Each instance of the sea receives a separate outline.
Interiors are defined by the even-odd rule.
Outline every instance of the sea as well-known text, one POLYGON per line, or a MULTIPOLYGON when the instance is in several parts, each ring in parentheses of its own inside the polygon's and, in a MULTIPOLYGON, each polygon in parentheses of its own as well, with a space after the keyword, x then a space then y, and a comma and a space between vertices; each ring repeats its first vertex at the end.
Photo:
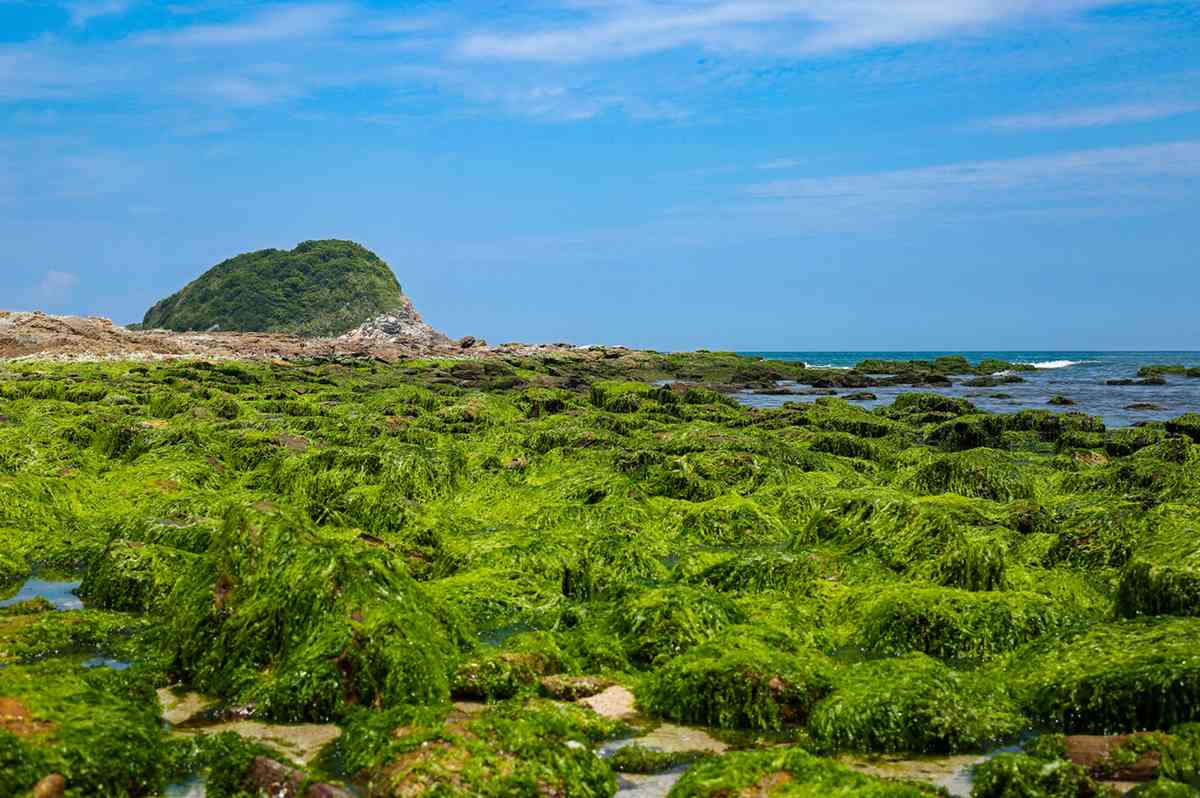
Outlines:
MULTIPOLYGON (((1035 371, 1018 373, 1027 381, 990 388, 968 388, 959 384, 967 375, 950 377, 957 384, 948 388, 893 386, 862 389, 879 397, 875 400, 858 403, 867 408, 890 404, 900 392, 929 391, 968 399, 982 410, 1005 413, 1034 408, 1063 412, 1074 411, 1102 417, 1109 428, 1129 427, 1142 422, 1168 420, 1190 412, 1200 412, 1200 379, 1166 375, 1169 384, 1154 386, 1111 386, 1106 381, 1125 378, 1136 379, 1140 368, 1158 363, 1200 367, 1200 352, 1176 351, 1135 352, 1029 351, 984 351, 976 352, 932 351, 782 352, 739 352, 744 355, 784 361, 802 362, 812 367, 847 369, 866 359, 911 360, 930 360, 943 355, 962 355, 973 363, 992 358, 1035 366, 1035 371), (1047 404, 1053 396, 1065 396, 1076 404, 1064 407, 1047 404), (1155 405, 1158 409, 1129 409, 1133 405, 1155 405), (994 394, 1007 394, 1009 398, 994 398, 994 394)), ((766 408, 779 406, 786 402, 815 402, 816 396, 790 395, 771 396, 739 393, 737 398, 746 405, 766 408)), ((861 389, 838 389, 841 395, 857 392, 861 389)), ((792 387, 785 381, 781 387, 792 387)))

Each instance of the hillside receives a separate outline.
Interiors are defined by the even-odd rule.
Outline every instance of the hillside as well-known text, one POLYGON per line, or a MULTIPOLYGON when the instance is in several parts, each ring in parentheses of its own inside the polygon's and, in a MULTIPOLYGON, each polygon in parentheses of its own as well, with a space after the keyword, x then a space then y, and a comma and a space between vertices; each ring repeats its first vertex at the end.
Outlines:
POLYGON ((309 336, 336 336, 355 328, 369 320, 404 306, 406 301, 395 275, 384 261, 365 248, 348 240, 305 241, 290 251, 271 249, 243 254, 220 263, 175 294, 157 303, 145 315, 142 328, 181 331, 209 330, 257 332, 286 332, 309 336))

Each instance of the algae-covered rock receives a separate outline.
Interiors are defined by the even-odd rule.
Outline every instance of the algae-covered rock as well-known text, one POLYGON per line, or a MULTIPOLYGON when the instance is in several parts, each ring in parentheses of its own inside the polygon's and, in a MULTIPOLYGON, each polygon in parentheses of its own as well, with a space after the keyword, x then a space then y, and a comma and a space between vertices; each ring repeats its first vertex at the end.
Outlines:
POLYGON ((451 693, 456 698, 491 700, 510 698, 522 690, 536 685, 541 677, 559 673, 563 670, 565 656, 549 633, 524 633, 506 639, 502 650, 482 652, 459 665, 451 680, 451 693))
POLYGON ((1063 606, 1045 596, 1024 592, 974 592, 945 588, 922 588, 903 587, 886 589, 871 601, 863 611, 860 638, 865 649, 877 654, 896 655, 917 651, 945 660, 987 660, 1044 635, 1058 633, 1090 620, 1076 609, 1063 606))
POLYGON ((952 452, 978 448, 1001 448, 1004 433, 1006 429, 1004 418, 1000 416, 979 414, 962 416, 936 425, 926 433, 926 442, 943 450, 952 452))
POLYGON ((1200 798, 1200 788, 1167 779, 1157 779, 1151 782, 1134 786, 1126 795, 1135 798, 1200 798))
POLYGON ((806 647, 783 634, 765 633, 757 628, 735 626, 724 631, 720 636, 669 661, 649 676, 638 691, 639 704, 651 712, 680 722, 705 724, 718 727, 770 730, 803 723, 816 702, 829 691, 833 666, 824 655, 806 647))
POLYGON ((973 413, 975 408, 969 401, 936 393, 921 393, 916 392, 900 394, 888 409, 889 416, 900 417, 913 414, 946 413, 961 416, 973 413))
POLYGON ((680 523, 680 532, 694 542, 707 545, 742 545, 778 542, 784 538, 785 531, 779 520, 761 507, 756 501, 735 496, 724 496, 717 499, 697 505, 685 512, 680 523))
POLYGON ((449 699, 449 673, 468 632, 448 609, 428 596, 409 575, 400 556, 374 545, 328 540, 285 516, 250 519, 233 513, 205 557, 182 574, 165 606, 175 674, 201 691, 235 702, 253 704, 261 716, 282 720, 323 720, 339 717, 351 706, 438 703, 449 699))
POLYGON ((1015 736, 1027 722, 1001 688, 982 674, 958 672, 923 654, 911 654, 903 657, 859 663, 837 672, 834 691, 814 708, 807 727, 814 740, 834 749, 857 751, 944 753, 978 750, 1015 736))
POLYGON ((1200 414, 1196 413, 1189 413, 1167 422, 1166 428, 1169 434, 1184 435, 1191 439, 1195 443, 1200 444, 1200 414))
POLYGON ((919 467, 901 482, 902 486, 920 495, 955 493, 964 496, 1003 501, 1034 498, 1034 487, 1028 473, 1009 454, 989 449, 974 449, 967 451, 942 455, 919 467))
POLYGON ((608 760, 609 766, 618 773, 653 774, 695 762, 709 755, 705 751, 656 751, 636 743, 620 747, 608 760))
POLYGON ((698 554, 681 562, 677 569, 680 579, 694 584, 702 583, 724 592, 746 592, 757 593, 768 590, 779 590, 795 594, 810 592, 820 572, 819 560, 811 553, 784 551, 774 548, 744 551, 698 554))
POLYGON ((973 773, 972 798, 1094 798, 1108 794, 1093 781, 1082 767, 1061 759, 1049 761, 1021 754, 1003 753, 975 767, 973 773))
POLYGON ((1117 610, 1120 615, 1129 618, 1145 615, 1179 615, 1200 616, 1200 556, 1195 556, 1172 563, 1155 563, 1142 560, 1132 562, 1123 570, 1118 589, 1117 610))
POLYGON ((670 798, 725 798, 729 796, 747 796, 809 798, 918 798, 943 795, 940 789, 928 784, 888 781, 863 774, 832 760, 815 756, 797 746, 757 751, 736 752, 725 756, 700 762, 687 772, 669 793, 670 798))
POLYGON ((1094 626, 1087 631, 1064 640, 1042 639, 1012 653, 1008 679, 1015 696, 1033 719, 1064 732, 1101 734, 1167 728, 1177 723, 1200 719, 1200 619, 1163 618, 1125 621, 1094 626))
POLYGON ((617 615, 616 625, 633 660, 647 665, 676 656, 694 646, 709 640, 723 628, 744 620, 744 615, 732 600, 706 587, 673 586, 649 590, 632 596, 622 605, 617 615))
POLYGON ((188 553, 175 548, 119 539, 111 542, 94 564, 89 568, 79 589, 79 595, 97 607, 127 611, 142 611, 161 601, 170 593, 179 574, 194 557, 188 553))
POLYGON ((621 732, 622 725, 603 720, 588 710, 572 705, 537 702, 502 705, 474 718, 453 714, 440 723, 421 718, 403 717, 398 726, 388 722, 389 718, 368 713, 358 714, 345 733, 345 760, 370 798, 401 798, 418 795, 481 796, 492 798, 558 795, 585 798, 610 798, 616 791, 616 779, 607 765, 589 749, 593 743, 621 732))
POLYGON ((85 670, 72 663, 50 663, 31 666, 0 667, 0 795, 20 796, 49 774, 60 774, 71 795, 142 796, 154 795, 162 787, 168 763, 167 741, 158 714, 158 705, 153 690, 134 675, 103 669, 85 670))

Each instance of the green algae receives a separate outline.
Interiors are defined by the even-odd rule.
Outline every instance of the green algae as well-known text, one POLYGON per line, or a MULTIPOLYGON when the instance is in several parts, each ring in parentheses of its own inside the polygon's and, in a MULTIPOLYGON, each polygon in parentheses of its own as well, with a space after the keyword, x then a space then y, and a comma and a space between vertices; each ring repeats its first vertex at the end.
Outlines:
POLYGON ((403 796, 429 794, 455 796, 513 796, 570 795, 585 798, 609 798, 617 789, 613 773, 588 747, 594 743, 622 732, 623 727, 578 707, 539 701, 503 704, 473 718, 452 714, 436 721, 427 714, 402 709, 389 713, 358 713, 351 717, 343 736, 341 760, 369 796, 403 796))
POLYGON ((154 794, 163 785, 168 758, 166 737, 159 721, 157 701, 150 686, 136 674, 100 669, 84 670, 71 663, 54 663, 0 668, 0 699, 4 704, 4 719, 0 726, 0 794, 19 795, 51 772, 64 776, 70 796, 140 796, 154 794))
POLYGON ((981 661, 990 659, 1044 635, 1056 635, 1087 622, 1090 618, 1073 607, 1062 605, 1043 595, 1024 592, 975 592, 944 588, 915 588, 905 587, 886 589, 863 609, 860 635, 863 648, 877 655, 894 656, 916 651, 948 661, 981 661))
POLYGON ((242 514, 231 514, 206 557, 184 571, 166 603, 173 672, 202 690, 233 702, 253 704, 260 716, 283 720, 325 720, 343 715, 347 707, 362 703, 379 706, 446 701, 449 694, 448 664, 469 635, 459 618, 426 595, 410 577, 402 561, 386 549, 366 543, 331 541, 287 518, 262 517, 255 524, 242 514))
POLYGON ((1031 718, 1068 733, 1114 733, 1168 728, 1177 723, 1200 720, 1200 648, 1195 645, 1200 636, 1200 620, 1179 618, 1159 618, 1099 624, 1064 640, 1040 640, 1012 653, 1008 679, 1014 693, 1031 718))
POLYGON ((690 769, 669 793, 670 798, 721 798, 725 796, 770 796, 774 798, 851 798, 919 798, 946 794, 933 786, 907 782, 892 782, 859 773, 844 765, 815 756, 800 748, 793 747, 753 752, 736 752, 722 757, 701 762, 690 769))
POLYGON ((1061 759, 1049 761, 1021 754, 1003 753, 974 768, 972 798, 1093 798, 1116 794, 1097 785, 1081 767, 1061 759))
POLYGON ((709 755, 705 752, 695 751, 656 751, 634 743, 619 748, 608 760, 609 766, 618 773, 651 774, 658 773, 695 762, 709 755))
POLYGON ((1026 720, 1002 688, 991 682, 984 674, 959 672, 923 654, 910 654, 902 657, 862 662, 843 669, 837 674, 834 691, 814 709, 807 727, 814 740, 833 749, 883 752, 950 753, 981 750, 1015 736, 1026 724, 1026 720))
POLYGON ((803 724, 814 706, 828 693, 832 683, 832 663, 822 654, 783 633, 766 633, 750 627, 732 627, 723 634, 669 661, 654 672, 638 690, 639 704, 650 712, 681 722, 700 723, 721 728, 779 730, 786 726, 803 724))
MULTIPOLYGON (((448 754, 428 771, 410 749, 358 760, 381 794, 406 788, 470 792, 451 775, 462 766, 507 785, 593 789, 611 774, 557 748, 529 781, 506 756, 508 731, 468 732, 444 718, 451 695, 503 702, 520 718, 544 674, 605 675, 636 688, 642 710, 676 720, 808 739, 824 750, 923 752, 978 749, 1028 728, 1092 731, 1162 730, 1197 717, 1193 648, 1195 513, 1200 494, 1193 419, 1112 432, 1091 416, 1036 411, 997 416, 937 394, 907 394, 893 406, 871 411, 840 400, 754 411, 709 388, 653 381, 768 387, 777 379, 828 380, 837 386, 874 384, 860 373, 824 372, 721 354, 663 355, 626 352, 585 362, 564 358, 366 363, 10 365, 0 373, 0 581, 6 598, 33 572, 62 567, 83 580, 84 611, 54 614, 33 605, 0 614, 0 659, 21 668, 98 656, 125 660, 159 687, 177 679, 233 708, 274 719, 335 719, 347 730, 365 728, 363 717, 396 717, 382 738, 404 725, 440 727, 448 754)), ((905 368, 893 378, 919 382, 963 367, 949 362, 905 368)))

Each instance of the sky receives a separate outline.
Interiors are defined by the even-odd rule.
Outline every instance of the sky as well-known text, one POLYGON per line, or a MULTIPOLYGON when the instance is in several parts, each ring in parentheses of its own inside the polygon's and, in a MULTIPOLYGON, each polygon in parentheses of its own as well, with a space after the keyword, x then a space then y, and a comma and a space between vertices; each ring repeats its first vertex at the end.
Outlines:
POLYGON ((0 0, 0 308, 101 315, 126 324, 225 257, 324 237, 356 240, 385 258, 428 322, 454 336, 685 349, 794 350, 1200 349, 1200 2, 1108 2, 1104 0, 530 0, 257 2, 253 0, 0 0))

